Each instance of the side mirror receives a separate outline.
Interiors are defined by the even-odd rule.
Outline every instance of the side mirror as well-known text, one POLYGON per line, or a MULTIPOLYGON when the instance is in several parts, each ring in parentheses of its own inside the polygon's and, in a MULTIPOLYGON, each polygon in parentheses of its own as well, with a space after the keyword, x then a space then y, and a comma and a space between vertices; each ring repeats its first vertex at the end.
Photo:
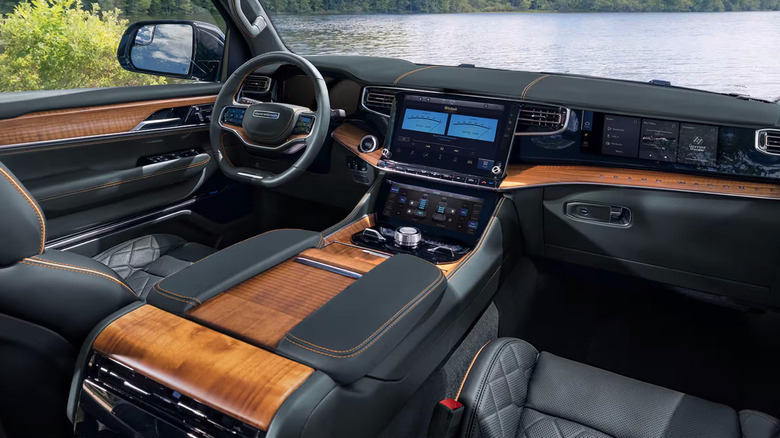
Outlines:
POLYGON ((180 20, 154 20, 136 22, 129 26, 120 41, 117 54, 120 65, 126 70, 141 73, 205 81, 217 81, 224 50, 224 35, 218 27, 204 22, 180 20))

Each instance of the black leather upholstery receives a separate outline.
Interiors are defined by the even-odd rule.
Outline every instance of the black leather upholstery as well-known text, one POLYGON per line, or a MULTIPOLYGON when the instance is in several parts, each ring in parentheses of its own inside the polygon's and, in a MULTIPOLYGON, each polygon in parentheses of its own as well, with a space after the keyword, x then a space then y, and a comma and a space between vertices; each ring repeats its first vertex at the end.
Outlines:
POLYGON ((739 414, 729 407, 642 382, 542 352, 521 339, 501 338, 486 345, 474 361, 458 398, 466 406, 461 427, 461 437, 491 437, 562 438, 577 437, 685 438, 700 437, 704 438, 733 437, 766 438, 779 436, 780 428, 776 419, 753 411, 743 411, 739 414))
POLYGON ((26 257, 43 253, 45 238, 45 218, 41 209, 35 200, 15 177, 4 165, 0 162, 0 195, 3 211, 0 215, 0 266, 5 266, 16 262, 26 257))
POLYGON ((319 232, 293 229, 281 229, 267 232, 253 237, 221 250, 210 257, 204 258, 191 268, 186 268, 171 276, 155 284, 147 298, 148 303, 167 311, 183 315, 192 308, 244 281, 296 255, 306 249, 319 246, 323 241, 319 232))
POLYGON ((186 242, 182 238, 167 234, 156 234, 137 238, 115 246, 94 257, 94 259, 115 271, 136 293, 141 298, 145 298, 154 285, 164 278, 168 277, 202 259, 214 253, 214 249, 198 243, 186 242))
POLYGON ((348 384, 367 374, 421 321, 445 291, 447 282, 441 270, 424 260, 408 255, 400 254, 392 257, 368 272, 305 319, 286 334, 277 347, 278 351, 325 372, 338 383, 348 384))

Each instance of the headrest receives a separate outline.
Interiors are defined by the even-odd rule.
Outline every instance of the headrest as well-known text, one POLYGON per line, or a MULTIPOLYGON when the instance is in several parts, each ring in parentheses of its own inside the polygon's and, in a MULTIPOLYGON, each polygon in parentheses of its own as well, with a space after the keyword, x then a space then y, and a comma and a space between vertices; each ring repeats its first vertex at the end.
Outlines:
POLYGON ((2 210, 0 214, 0 266, 9 265, 30 256, 43 253, 45 238, 45 219, 42 210, 36 201, 5 165, 0 162, 0 203, 2 210))

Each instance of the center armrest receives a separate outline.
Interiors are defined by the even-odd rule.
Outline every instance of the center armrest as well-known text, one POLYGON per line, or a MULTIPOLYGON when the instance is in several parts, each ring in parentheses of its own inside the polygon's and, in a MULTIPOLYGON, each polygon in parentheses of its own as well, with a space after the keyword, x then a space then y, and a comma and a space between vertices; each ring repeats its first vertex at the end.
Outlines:
POLYGON ((394 256, 375 267, 327 302, 288 332, 278 344, 277 351, 289 357, 323 371, 340 384, 348 384, 367 374, 391 351, 396 347, 439 301, 446 288, 446 279, 441 270, 431 263, 409 255, 394 256))
POLYGON ((275 266, 309 248, 318 247, 322 241, 320 233, 305 230, 283 229, 270 231, 248 239, 221 250, 161 281, 154 286, 147 299, 148 303, 167 311, 181 315, 209 299, 254 276, 275 266))

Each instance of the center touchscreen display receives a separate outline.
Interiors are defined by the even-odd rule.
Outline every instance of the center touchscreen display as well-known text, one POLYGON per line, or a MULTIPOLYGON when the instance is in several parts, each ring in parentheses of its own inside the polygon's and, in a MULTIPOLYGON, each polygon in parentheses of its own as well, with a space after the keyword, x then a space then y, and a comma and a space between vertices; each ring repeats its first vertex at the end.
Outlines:
POLYGON ((516 117, 511 104, 497 101, 457 99, 442 95, 426 95, 398 93, 395 112, 394 127, 388 146, 391 160, 395 162, 413 164, 454 171, 470 175, 496 177, 503 173, 511 142, 514 135, 514 121, 516 117))

